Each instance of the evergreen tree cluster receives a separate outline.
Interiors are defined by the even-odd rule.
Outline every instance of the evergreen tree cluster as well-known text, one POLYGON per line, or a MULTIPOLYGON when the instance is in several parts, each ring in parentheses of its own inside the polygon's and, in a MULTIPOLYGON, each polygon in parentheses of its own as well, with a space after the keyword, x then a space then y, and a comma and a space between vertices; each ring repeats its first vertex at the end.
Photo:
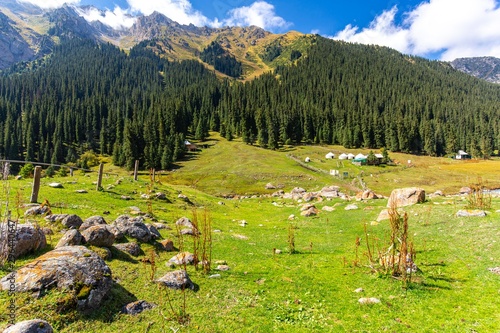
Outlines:
POLYGON ((231 55, 225 50, 222 47, 218 42, 214 41, 209 45, 202 51, 200 55, 200 59, 206 63, 214 66, 214 68, 220 72, 232 77, 236 78, 242 75, 243 72, 241 63, 237 61, 235 57, 231 55))
POLYGON ((244 142, 274 149, 283 144, 313 143, 340 144, 346 147, 388 148, 389 150, 434 155, 454 154, 460 148, 475 156, 487 157, 500 147, 500 87, 470 77, 454 70, 447 64, 404 55, 384 47, 357 45, 315 37, 316 41, 305 57, 301 57, 295 65, 277 68, 275 73, 267 73, 252 81, 243 83, 227 79, 221 80, 197 61, 170 62, 158 56, 145 45, 138 45, 127 54, 112 45, 74 39, 63 44, 42 64, 18 74, 9 73, 0 76, 0 156, 9 159, 19 159, 57 164, 76 161, 86 151, 112 155, 114 164, 132 168, 135 160, 139 160, 144 168, 166 169, 184 153, 184 139, 189 134, 202 141, 212 129, 228 139, 240 136, 244 142))

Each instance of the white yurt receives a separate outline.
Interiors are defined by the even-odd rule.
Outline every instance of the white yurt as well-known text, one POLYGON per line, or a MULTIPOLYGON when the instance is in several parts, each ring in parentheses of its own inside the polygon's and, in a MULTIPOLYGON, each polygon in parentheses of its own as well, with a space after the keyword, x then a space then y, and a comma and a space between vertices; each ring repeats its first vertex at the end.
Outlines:
POLYGON ((347 155, 349 160, 356 158, 355 157, 355 155, 351 153, 350 153, 347 155))
POLYGON ((348 155, 344 153, 343 152, 340 156, 339 154, 339 158, 340 160, 344 160, 348 159, 348 155))
POLYGON ((354 159, 365 159, 368 157, 360 153, 357 155, 356 155, 354 159))
POLYGON ((309 157, 306 157, 305 160, 306 163, 309 163, 311 161, 309 157))
POLYGON ((324 156, 326 157, 324 158, 329 159, 333 159, 335 158, 335 154, 331 152, 330 152, 324 156))

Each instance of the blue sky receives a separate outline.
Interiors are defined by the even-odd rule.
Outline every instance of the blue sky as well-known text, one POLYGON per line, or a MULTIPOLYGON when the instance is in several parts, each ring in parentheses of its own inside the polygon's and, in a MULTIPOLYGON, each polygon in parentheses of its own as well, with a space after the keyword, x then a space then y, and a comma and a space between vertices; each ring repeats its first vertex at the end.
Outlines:
POLYGON ((205 25, 215 27, 230 25, 246 26, 253 24, 276 33, 295 30, 305 33, 317 33, 326 37, 360 43, 384 45, 394 48, 401 52, 433 59, 452 60, 459 57, 484 56, 500 57, 500 0, 323 0, 307 2, 299 0, 54 0, 17 0, 53 8, 59 6, 66 2, 76 5, 93 5, 101 10, 80 11, 88 21, 97 20, 119 29, 131 26, 134 22, 134 16, 151 14, 155 9, 181 24, 205 25))

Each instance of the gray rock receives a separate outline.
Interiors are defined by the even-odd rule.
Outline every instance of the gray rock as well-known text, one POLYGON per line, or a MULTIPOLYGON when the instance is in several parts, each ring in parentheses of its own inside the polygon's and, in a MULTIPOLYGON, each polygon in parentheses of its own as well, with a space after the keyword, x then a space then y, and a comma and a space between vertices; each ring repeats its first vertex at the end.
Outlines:
POLYGON ((56 222, 61 221, 70 214, 49 214, 51 215, 47 215, 44 219, 47 221, 52 222, 56 222))
POLYGON ((120 251, 128 253, 133 256, 139 256, 141 252, 141 250, 140 245, 134 242, 131 242, 127 243, 122 243, 114 244, 114 247, 120 251))
POLYGON ((350 204, 348 205, 343 209, 348 210, 356 210, 360 208, 356 205, 354 204, 350 204))
POLYGON ((112 286, 111 270, 101 258, 94 252, 83 246, 69 246, 59 248, 44 254, 31 263, 26 265, 14 272, 9 274, 0 280, 0 287, 4 290, 10 290, 11 279, 15 277, 15 286, 17 292, 38 292, 38 296, 42 296, 45 290, 53 288, 57 288, 61 290, 73 290, 77 299, 77 308, 84 311, 98 308, 101 302, 108 294, 112 286))
POLYGON ((99 247, 108 247, 112 246, 115 240, 114 234, 108 230, 107 225, 96 225, 88 228, 82 231, 81 233, 87 244, 92 245, 99 247))
POLYGON ((167 198, 166 194, 161 192, 159 192, 155 194, 155 197, 160 200, 166 200, 167 198))
POLYGON ((55 247, 56 248, 67 246, 81 245, 83 240, 83 238, 80 232, 76 229, 72 229, 67 231, 59 241, 55 247))
POLYGON ((153 308, 157 306, 155 305, 147 302, 143 300, 139 300, 139 301, 132 302, 127 304, 122 308, 121 312, 125 314, 134 315, 136 315, 146 310, 152 309, 153 308))
POLYGON ((472 191, 470 187, 462 187, 459 191, 460 194, 468 194, 472 192, 470 191, 472 191))
POLYGON ((271 183, 267 183, 265 186, 265 189, 271 190, 272 189, 276 189, 276 186, 271 183))
POLYGON ((190 219, 186 217, 182 217, 176 221, 176 225, 181 226, 187 227, 189 228, 193 228, 193 225, 190 219))
POLYGON ((161 234, 159 232, 155 226, 150 224, 146 224, 146 226, 151 234, 153 238, 153 239, 162 238, 161 234))
POLYGON ((117 228, 119 231, 128 236, 136 239, 141 242, 148 242, 152 240, 153 236, 148 228, 144 223, 143 217, 130 217, 126 215, 121 215, 113 222, 113 226, 117 228))
POLYGON ((79 230, 82 231, 89 228, 89 227, 99 225, 107 225, 107 224, 105 220, 102 216, 93 216, 84 220, 82 224, 80 225, 79 230))
POLYGON ((189 288, 194 290, 195 287, 193 283, 190 279, 186 271, 184 270, 176 270, 178 271, 173 271, 166 274, 162 277, 155 281, 160 284, 172 289, 185 289, 189 288))
POLYGON ((41 215, 46 214, 50 212, 50 207, 46 206, 39 205, 32 207, 25 211, 24 215, 26 216, 30 216, 41 215))
POLYGON ((79 189, 81 190, 76 190, 75 192, 80 194, 84 194, 89 192, 87 190, 79 189))
POLYGON ((313 206, 308 209, 301 212, 301 216, 303 216, 308 217, 317 215, 319 212, 319 210, 313 206))
POLYGON ((77 215, 72 214, 65 217, 61 220, 61 222, 65 227, 70 228, 79 229, 79 227, 83 224, 83 220, 77 215))
POLYGON ((486 212, 482 210, 460 210, 456 213, 456 217, 484 217, 486 216, 486 212))
POLYGON ((37 319, 29 320, 19 322, 9 327, 2 332, 4 333, 53 333, 53 329, 49 323, 43 320, 37 319))
POLYGON ((122 200, 131 200, 133 199, 129 196, 123 195, 120 197, 122 200))
POLYGON ((216 269, 216 270, 223 271, 227 271, 231 268, 227 265, 218 265, 216 269))
POLYGON ((387 204, 387 207, 390 208, 394 207, 394 208, 407 206, 419 203, 423 203, 425 200, 425 191, 420 188, 413 187, 411 188, 396 189, 392 191, 387 204))
POLYGON ((164 229, 167 230, 172 230, 172 228, 168 225, 167 225, 164 223, 158 222, 152 223, 152 225, 158 230, 164 229))
POLYGON ((115 241, 117 241, 122 240, 125 236, 123 232, 122 232, 113 225, 107 225, 108 230, 115 235, 115 241))
POLYGON ((62 184, 61 183, 53 182, 54 183, 49 183, 48 186, 54 188, 64 188, 62 184))
POLYGON ((1 223, 0 226, 1 230, 5 231, 0 239, 0 248, 2 253, 6 253, 10 256, 11 254, 15 259, 26 254, 45 248, 47 244, 45 235, 41 228, 30 224, 19 224, 15 227, 15 246, 13 250, 9 250, 8 246, 9 244, 8 235, 14 235, 11 231, 16 224, 12 220, 7 223, 1 223))
POLYGON ((193 228, 187 229, 189 228, 185 228, 186 229, 182 229, 180 232, 181 235, 190 235, 192 236, 197 235, 200 233, 193 228))
POLYGON ((194 256, 192 253, 186 252, 182 252, 171 258, 168 262, 176 265, 193 264, 194 262, 194 256))

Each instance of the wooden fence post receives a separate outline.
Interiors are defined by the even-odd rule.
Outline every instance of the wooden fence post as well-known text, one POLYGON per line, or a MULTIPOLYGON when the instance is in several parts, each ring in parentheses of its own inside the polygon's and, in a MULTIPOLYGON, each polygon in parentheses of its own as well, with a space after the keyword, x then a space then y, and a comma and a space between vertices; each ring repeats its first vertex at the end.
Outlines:
POLYGON ((73 177, 73 175, 74 169, 70 167, 69 169, 70 173, 70 176, 73 177))
POLYGON ((134 181, 137 181, 138 179, 138 172, 139 164, 139 160, 137 160, 135 161, 134 176, 134 181))
POLYGON ((36 166, 34 170, 34 176, 32 190, 30 201, 30 203, 36 203, 38 200, 38 196, 40 185, 41 174, 42 168, 41 166, 36 166))
POLYGON ((99 191, 102 185, 102 181, 103 171, 104 164, 102 163, 100 163, 98 175, 98 178, 97 183, 96 190, 99 191))

